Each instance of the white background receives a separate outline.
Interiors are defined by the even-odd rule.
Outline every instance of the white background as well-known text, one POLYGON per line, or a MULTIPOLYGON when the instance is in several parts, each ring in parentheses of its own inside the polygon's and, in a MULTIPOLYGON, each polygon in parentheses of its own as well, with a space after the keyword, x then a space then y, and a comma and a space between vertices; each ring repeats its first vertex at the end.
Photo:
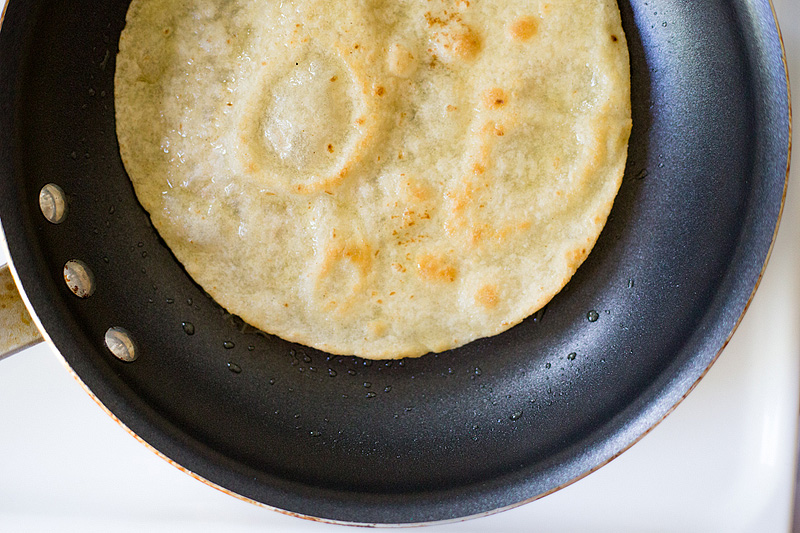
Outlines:
MULTIPOLYGON (((784 532, 789 529, 794 485, 800 343, 800 168, 793 170, 782 225, 763 283, 732 342, 699 386, 676 411, 632 449, 596 473, 544 499, 489 517, 425 529, 434 532, 590 531, 685 532, 703 531, 784 532)), ((345 531, 345 527, 307 522, 237 500, 199 482, 163 461, 121 428, 94 403, 44 344, 0 362, 0 531, 162 532, 345 531)), ((800 1, 773 0, 783 31, 791 72, 800 77, 800 1)))

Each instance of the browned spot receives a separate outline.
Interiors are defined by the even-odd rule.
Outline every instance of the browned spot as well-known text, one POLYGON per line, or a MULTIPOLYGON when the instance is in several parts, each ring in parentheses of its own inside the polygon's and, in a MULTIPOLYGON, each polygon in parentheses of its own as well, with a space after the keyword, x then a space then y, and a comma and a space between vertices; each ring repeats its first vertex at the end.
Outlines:
POLYGON ((362 125, 365 123, 365 119, 364 117, 360 117, 355 120, 356 124, 361 125, 362 125))
POLYGON ((167 35, 169 34, 171 30, 169 28, 165 28, 167 29, 164 29, 164 34, 167 35))
POLYGON ((447 104, 446 109, 448 112, 452 112, 458 109, 457 108, 457 107, 452 105, 448 105, 447 104))
POLYGON ((483 174, 486 170, 484 166, 478 163, 474 163, 472 166, 472 172, 477 175, 483 174))
POLYGON ((333 82, 337 81, 338 77, 335 75, 330 78, 331 83, 332 82, 333 82))
POLYGON ((389 48, 387 54, 387 65, 390 73, 399 77, 406 78, 415 72, 417 65, 417 61, 412 53, 406 47, 399 43, 393 43, 389 48))
POLYGON ((504 106, 508 101, 508 95, 502 88, 493 88, 486 91, 483 96, 483 102, 485 107, 489 109, 498 109, 504 106))
POLYGON ((289 306, 289 304, 288 303, 284 303, 284 307, 288 308, 289 306))
POLYGON ((614 42, 617 42, 618 41, 618 37, 617 36, 612 34, 611 36, 611 40, 614 42))
POLYGON ((378 86, 374 88, 374 91, 373 91, 376 96, 383 96, 385 93, 385 88, 382 86, 378 86))
POLYGON ((246 166, 246 170, 248 173, 252 173, 257 171, 259 167, 258 166, 255 162, 251 160, 251 161, 248 162, 246 166))
POLYGON ((538 21, 536 17, 530 16, 523 16, 511 23, 509 27, 509 32, 512 38, 519 41, 528 41, 538 32, 538 21))
POLYGON ((355 44, 353 48, 357 50, 358 48, 359 50, 360 46, 359 44, 355 44))
POLYGON ((402 264, 398 263, 392 263, 391 265, 393 269, 394 270, 399 273, 403 273, 406 272, 406 269, 402 264))
POLYGON ((500 136, 504 136, 504 127, 501 125, 494 122, 488 122, 484 125, 482 130, 484 134, 500 136))
POLYGON ((492 284, 484 284, 475 294, 475 299, 476 303, 487 309, 492 309, 496 307, 499 301, 499 297, 497 287, 492 284))
POLYGON ((423 201, 429 198, 431 193, 430 189, 423 183, 414 179, 409 178, 402 182, 404 196, 406 200, 413 202, 414 201, 423 201))
POLYGON ((386 333, 388 326, 386 322, 382 320, 373 320, 368 323, 368 327, 371 333, 375 336, 380 337, 386 333))
POLYGON ((457 274, 456 268, 448 263, 445 259, 431 254, 422 254, 417 261, 417 267, 419 275, 428 280, 449 283, 455 281, 457 274))
POLYGON ((432 35, 433 48, 428 51, 441 59, 444 63, 470 62, 477 56, 481 49, 481 40, 479 34, 471 27, 463 22, 457 13, 453 13, 442 18, 436 17, 427 12, 426 17, 429 26, 437 28, 432 35))
POLYGON ((480 40, 477 34, 469 27, 465 25, 462 30, 455 33, 451 38, 452 53, 456 58, 467 61, 474 59, 479 51, 481 46, 480 40))
POLYGON ((577 269, 587 257, 588 253, 586 248, 577 248, 572 250, 571 250, 566 253, 567 266, 571 269, 577 269))
MULTIPOLYGON (((352 303, 352 297, 362 289, 364 279, 372 265, 372 250, 367 243, 361 241, 345 243, 331 246, 326 249, 324 257, 316 278, 317 290, 321 292, 325 300, 333 295, 328 292, 332 288, 345 299, 337 309, 344 310, 352 303), (346 272, 347 264, 354 268, 356 277, 344 285, 339 280, 342 272, 346 272), (331 274, 336 278, 335 283, 331 280, 325 281, 331 274)), ((333 304, 329 301, 328 305, 333 304)))
POLYGON ((328 144, 327 146, 327 150, 331 153, 335 152, 334 151, 334 148, 332 144, 328 144))
POLYGON ((431 12, 425 12, 424 17, 429 26, 440 25, 444 25, 445 21, 438 17, 434 17, 431 12))

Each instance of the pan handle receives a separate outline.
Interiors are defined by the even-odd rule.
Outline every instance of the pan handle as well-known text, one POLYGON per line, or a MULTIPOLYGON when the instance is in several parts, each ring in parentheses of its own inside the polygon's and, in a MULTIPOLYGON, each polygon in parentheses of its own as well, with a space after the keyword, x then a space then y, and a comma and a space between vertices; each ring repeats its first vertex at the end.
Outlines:
POLYGON ((0 360, 44 340, 43 339, 23 302, 7 264, 0 267, 0 360))

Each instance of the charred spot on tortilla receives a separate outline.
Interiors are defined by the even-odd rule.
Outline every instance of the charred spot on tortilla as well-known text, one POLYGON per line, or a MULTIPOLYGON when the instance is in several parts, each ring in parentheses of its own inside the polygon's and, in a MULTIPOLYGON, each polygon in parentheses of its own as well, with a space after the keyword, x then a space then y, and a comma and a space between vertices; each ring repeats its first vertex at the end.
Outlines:
POLYGON ((498 334, 539 310, 564 286, 590 252, 606 220, 622 179, 631 124, 628 56, 617 3, 610 0, 492 1, 434 0, 410 4, 391 1, 132 0, 121 37, 115 81, 116 122, 121 154, 141 204, 186 271, 226 309, 268 333, 334 353, 377 359, 415 356, 454 348, 473 339, 498 334))

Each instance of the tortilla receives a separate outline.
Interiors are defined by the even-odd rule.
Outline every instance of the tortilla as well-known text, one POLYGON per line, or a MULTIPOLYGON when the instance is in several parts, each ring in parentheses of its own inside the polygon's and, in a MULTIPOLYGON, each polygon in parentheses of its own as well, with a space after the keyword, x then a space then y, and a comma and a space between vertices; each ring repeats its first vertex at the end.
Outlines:
POLYGON ((219 304, 261 330, 329 352, 378 359, 414 356, 447 350, 506 330, 544 306, 566 284, 590 252, 603 227, 621 183, 631 125, 628 54, 617 5, 612 0, 506 1, 475 0, 381 1, 132 0, 120 42, 115 81, 117 131, 122 159, 139 199, 160 234, 187 271, 219 304))

